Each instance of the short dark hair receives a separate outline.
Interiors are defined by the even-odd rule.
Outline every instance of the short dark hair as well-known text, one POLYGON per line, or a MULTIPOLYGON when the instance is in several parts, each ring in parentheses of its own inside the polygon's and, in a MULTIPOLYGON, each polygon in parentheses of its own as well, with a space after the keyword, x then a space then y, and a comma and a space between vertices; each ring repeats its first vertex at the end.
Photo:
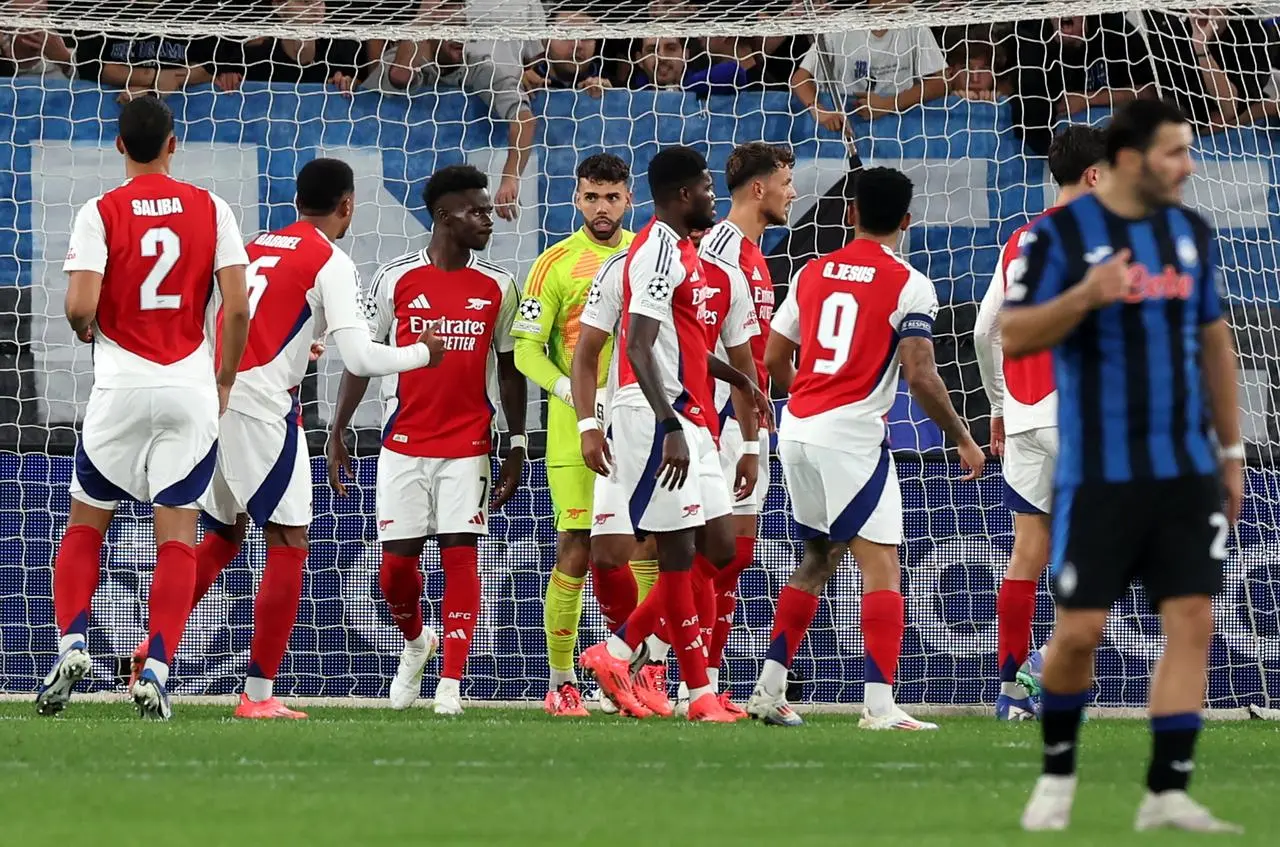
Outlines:
POLYGON ((335 212, 343 197, 354 192, 354 175, 350 166, 341 160, 330 158, 317 158, 305 164, 298 174, 296 182, 296 205, 301 213, 315 215, 326 215, 335 212))
POLYGON ((1130 149, 1143 153, 1149 150, 1160 127, 1166 124, 1188 124, 1188 118, 1182 110, 1171 101, 1159 99, 1137 99, 1121 106, 1113 115, 1112 121, 1106 131, 1106 161, 1114 165, 1121 150, 1130 149))
POLYGON ((129 158, 137 163, 150 163, 160 156, 168 139, 174 132, 173 115, 168 105, 155 96, 145 95, 131 100, 123 106, 119 120, 119 134, 129 158))
POLYGON ((782 167, 790 167, 794 165, 795 157, 790 148, 784 145, 775 145, 760 141, 754 141, 737 146, 728 157, 725 172, 727 188, 731 193, 754 179, 771 175, 782 167))
POLYGON ((1053 139, 1048 150, 1048 168, 1058 186, 1066 186, 1078 184, 1088 169, 1104 161, 1107 155, 1106 136, 1102 129, 1082 124, 1074 124, 1068 126, 1053 139))
POLYGON ((444 167, 436 171, 428 180, 424 189, 423 197, 427 212, 434 218, 434 214, 441 200, 448 195, 465 191, 488 189, 488 178, 477 168, 468 164, 456 164, 444 167))
POLYGON ((576 170, 576 178, 602 183, 625 183, 629 181, 631 175, 630 168, 622 158, 610 153, 599 153, 588 157, 579 164, 576 170))
POLYGON ((647 178, 653 200, 663 202, 671 199, 681 190, 700 178, 707 169, 707 162, 702 154, 690 147, 684 146, 671 146, 660 151, 649 161, 647 178))
POLYGON ((873 235, 888 235, 898 230, 909 209, 913 195, 913 183, 902 171, 886 167, 875 167, 863 171, 857 179, 855 200, 858 217, 858 230, 873 235))

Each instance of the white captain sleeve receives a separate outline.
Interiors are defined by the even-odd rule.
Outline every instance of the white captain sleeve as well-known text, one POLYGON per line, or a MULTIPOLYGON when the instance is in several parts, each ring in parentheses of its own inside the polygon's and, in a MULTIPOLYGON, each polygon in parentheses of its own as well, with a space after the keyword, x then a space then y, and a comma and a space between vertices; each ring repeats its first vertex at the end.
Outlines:
POLYGON ((908 279, 899 296, 898 307, 892 314, 890 319, 900 338, 911 337, 932 338, 933 323, 939 309, 935 286, 927 276, 912 268, 908 279))
POLYGON ((101 274, 105 273, 107 258, 107 243, 104 223, 98 205, 100 197, 95 197, 83 206, 75 217, 68 250, 63 267, 64 272, 89 271, 101 274))
POLYGON ((322 313, 328 330, 337 346, 345 368, 353 374, 362 377, 378 377, 426 366, 430 361, 430 350, 423 344, 416 343, 398 347, 377 343, 372 340, 360 307, 357 282, 357 272, 353 262, 337 248, 316 277, 316 286, 320 295, 322 313))
POLYGON ((216 234, 214 272, 219 271, 227 267, 238 265, 249 265, 249 260, 245 250, 239 225, 229 205, 215 194, 209 193, 215 209, 217 233, 216 234))
POLYGON ((609 258, 596 273, 588 293, 586 304, 579 319, 581 323, 611 334, 615 333, 621 318, 623 308, 622 297, 622 271, 626 258, 625 251, 609 258))
POLYGON ((800 334, 800 319, 798 307, 798 287, 804 272, 803 268, 793 276, 788 289, 788 297, 775 312, 771 324, 771 332, 775 332, 786 338, 797 345, 801 343, 800 334))
POLYGON ((507 276, 499 281, 502 293, 496 323, 494 328, 492 345, 496 353, 511 353, 515 348, 515 339, 512 334, 518 307, 519 292, 513 277, 507 276))
POLYGON ((1003 412, 1003 401, 1005 394, 1005 386, 1003 374, 1003 358, 1000 333, 997 323, 999 313, 1004 297, 1004 258, 1003 256, 981 302, 976 318, 974 332, 975 351, 982 382, 993 416, 1001 416, 1003 412))
POLYGON ((679 250, 675 244, 656 236, 646 241, 632 256, 629 268, 630 286, 630 299, 627 305, 627 312, 660 321, 668 321, 672 315, 672 303, 676 287, 683 282, 683 267, 680 263, 679 250))

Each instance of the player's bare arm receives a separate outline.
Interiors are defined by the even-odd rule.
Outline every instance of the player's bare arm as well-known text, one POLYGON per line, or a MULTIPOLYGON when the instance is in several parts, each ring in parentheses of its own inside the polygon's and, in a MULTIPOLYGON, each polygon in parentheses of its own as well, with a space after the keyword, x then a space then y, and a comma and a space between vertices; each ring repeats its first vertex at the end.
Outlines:
POLYGON ((611 471, 613 460, 600 424, 604 409, 596 408, 596 395, 599 378, 599 357, 609 338, 609 334, 584 322, 580 327, 580 333, 571 364, 571 396, 579 423, 582 454, 586 465, 594 472, 607 477, 611 471))
MULTIPOLYGON (((500 399, 511 437, 524 436, 527 398, 527 381, 516 366, 514 352, 497 352, 497 361, 500 399)), ((494 509, 501 508, 515 493, 518 488, 526 457, 526 447, 513 444, 501 466, 498 485, 492 503, 494 509)))
MULTIPOLYGON (((758 450, 759 424, 761 416, 753 397, 754 380, 749 380, 749 386, 731 386, 730 397, 744 444, 758 450)), ((743 500, 753 492, 759 475, 759 454, 745 451, 736 464, 733 488, 736 500, 743 500)), ((726 356, 734 369, 745 374, 754 372, 754 363, 750 343, 748 342, 726 349, 726 356)))
POLYGON ((903 373, 911 394, 929 416, 957 445, 962 465, 968 472, 964 479, 974 479, 981 474, 985 461, 985 455, 970 434, 967 427, 953 407, 945 385, 937 371, 933 344, 931 339, 919 337, 905 337, 899 343, 899 352, 903 373))
POLYGON ((688 446, 677 414, 666 397, 658 367, 653 355, 653 349, 661 324, 657 319, 633 313, 630 318, 630 330, 628 334, 626 353, 631 363, 638 384, 655 415, 658 429, 664 433, 662 459, 656 475, 661 485, 671 490, 683 487, 687 477, 690 460, 688 446))
POLYGON ((773 331, 767 341, 764 357, 764 363, 774 384, 785 393, 789 393, 797 374, 795 361, 799 346, 789 338, 777 331, 773 331))
POLYGON ((95 318, 101 291, 103 274, 92 271, 79 270, 69 273, 68 288, 65 303, 65 311, 68 322, 78 338, 85 343, 90 343, 93 339, 92 325, 95 318))
POLYGON ((1214 431, 1222 448, 1222 479, 1226 494, 1226 516, 1234 524, 1239 519, 1243 494, 1243 446, 1241 438, 1237 381, 1238 364, 1230 326, 1220 318, 1200 328, 1205 387, 1207 392, 1214 431))
POLYGON ((358 376, 344 370, 340 383, 334 413, 325 447, 325 454, 329 483, 339 496, 346 496, 347 492, 343 476, 354 480, 354 470, 351 458, 345 442, 345 435, 356 410, 366 394, 370 378, 358 376))
MULTIPOLYGON (((1081 323, 1089 312, 1115 302, 1123 297, 1127 287, 1130 251, 1123 248, 1106 261, 1092 267, 1081 282, 1043 304, 1008 308, 1002 311, 1000 325, 1002 348, 1005 355, 1013 357, 1025 356, 1055 347, 1081 323)), ((1019 281, 1011 275, 1008 300, 1012 303, 1016 302, 1015 294, 1019 281)))
POLYGON ((234 383, 248 338, 249 324, 249 306, 244 265, 232 265, 219 269, 215 274, 222 300, 221 313, 221 360, 218 365, 217 380, 220 405, 220 412, 225 411, 230 391, 234 383))
MULTIPOLYGON (((774 418, 771 400, 756 383, 754 363, 745 371, 709 353, 707 359, 709 374, 716 379, 725 382, 733 389, 741 392, 750 398, 750 407, 758 417, 763 418, 769 431, 774 430, 774 418)), ((740 413, 735 405, 735 415, 740 413)), ((756 432, 758 436, 758 426, 756 432)))

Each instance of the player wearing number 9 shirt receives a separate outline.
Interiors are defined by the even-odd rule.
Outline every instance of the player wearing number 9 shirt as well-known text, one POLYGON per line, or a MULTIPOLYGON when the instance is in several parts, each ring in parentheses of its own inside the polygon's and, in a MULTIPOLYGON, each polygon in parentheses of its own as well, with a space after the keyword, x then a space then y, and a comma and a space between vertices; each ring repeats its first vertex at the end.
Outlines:
POLYGON ((312 518, 312 477, 296 391, 307 370, 312 343, 331 334, 346 369, 360 376, 379 376, 439 364, 443 345, 428 328, 414 342, 401 347, 377 344, 370 337, 359 299, 356 265, 336 243, 350 228, 355 209, 354 174, 345 162, 322 158, 307 163, 298 174, 296 200, 299 221, 253 239, 247 247, 250 264, 246 273, 251 324, 248 342, 220 429, 220 450, 215 475, 201 505, 209 519, 205 537, 197 551, 197 580, 192 606, 199 602, 225 566, 238 554, 249 516, 263 529, 267 561, 257 594, 247 680, 234 715, 244 718, 303 718, 305 714, 289 709, 273 696, 273 683, 296 618, 307 551, 307 530, 312 518))
POLYGON ((104 536, 120 499, 150 501, 155 505, 156 566, 149 593, 149 648, 143 672, 130 691, 143 718, 167 720, 171 711, 164 685, 189 613, 195 574, 196 501, 208 486, 215 465, 219 414, 233 385, 246 340, 249 318, 244 272, 247 261, 238 226, 227 204, 210 192, 169 177, 169 163, 176 149, 172 113, 158 98, 141 97, 122 107, 116 148, 126 157, 126 183, 86 204, 77 215, 64 268, 70 275, 65 313, 78 337, 94 343, 94 381, 75 458, 70 519, 54 565, 54 603, 61 639, 58 659, 36 695, 39 714, 55 714, 64 708, 74 685, 90 671, 86 634, 104 536), (207 332, 215 275, 225 312, 219 361, 207 332))
POLYGON ((938 306, 932 282, 893 253, 895 245, 910 223, 911 181, 900 171, 876 167, 861 174, 853 214, 856 239, 835 253, 810 261, 793 280, 789 298, 774 316, 764 360, 775 383, 791 393, 779 430, 779 455, 805 550, 802 562, 780 595, 764 669, 746 710, 769 724, 796 725, 800 721, 785 703, 786 671, 816 612, 819 594, 849 549, 863 575, 862 624, 866 648, 864 713, 860 726, 871 729, 936 729, 936 725, 915 720, 894 704, 892 685, 905 629, 897 548, 902 540, 902 501, 884 420, 895 398, 900 361, 913 397, 957 444, 971 479, 981 471, 985 458, 952 406, 933 359, 932 325, 938 306), (798 347, 799 366, 792 365, 798 347))

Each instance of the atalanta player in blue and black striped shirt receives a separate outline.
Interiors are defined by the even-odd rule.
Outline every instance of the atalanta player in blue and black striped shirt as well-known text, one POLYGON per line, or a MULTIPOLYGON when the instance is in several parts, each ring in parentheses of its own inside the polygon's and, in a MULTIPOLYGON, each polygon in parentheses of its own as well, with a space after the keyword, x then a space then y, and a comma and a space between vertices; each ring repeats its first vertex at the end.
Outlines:
POLYGON ((1176 106, 1157 100, 1137 100, 1119 109, 1107 131, 1107 168, 1096 190, 1041 218, 1023 242, 1023 255, 1011 267, 1001 329, 1007 357, 1052 349, 1059 396, 1059 454, 1053 506, 1052 562, 1058 617, 1043 671, 1044 772, 1022 818, 1024 829, 1065 829, 1074 795, 1076 739, 1092 679, 1092 660, 1111 606, 1139 579, 1160 616, 1168 642, 1152 682, 1150 694, 1154 750, 1147 776, 1148 793, 1137 815, 1137 829, 1169 827, 1200 831, 1233 830, 1186 795, 1203 701, 1208 648, 1213 629, 1211 598, 1221 587, 1228 528, 1240 511, 1243 460, 1236 389, 1236 358, 1217 289, 1220 266, 1213 232, 1205 219, 1180 204, 1181 188, 1193 171, 1191 126, 1176 106))

